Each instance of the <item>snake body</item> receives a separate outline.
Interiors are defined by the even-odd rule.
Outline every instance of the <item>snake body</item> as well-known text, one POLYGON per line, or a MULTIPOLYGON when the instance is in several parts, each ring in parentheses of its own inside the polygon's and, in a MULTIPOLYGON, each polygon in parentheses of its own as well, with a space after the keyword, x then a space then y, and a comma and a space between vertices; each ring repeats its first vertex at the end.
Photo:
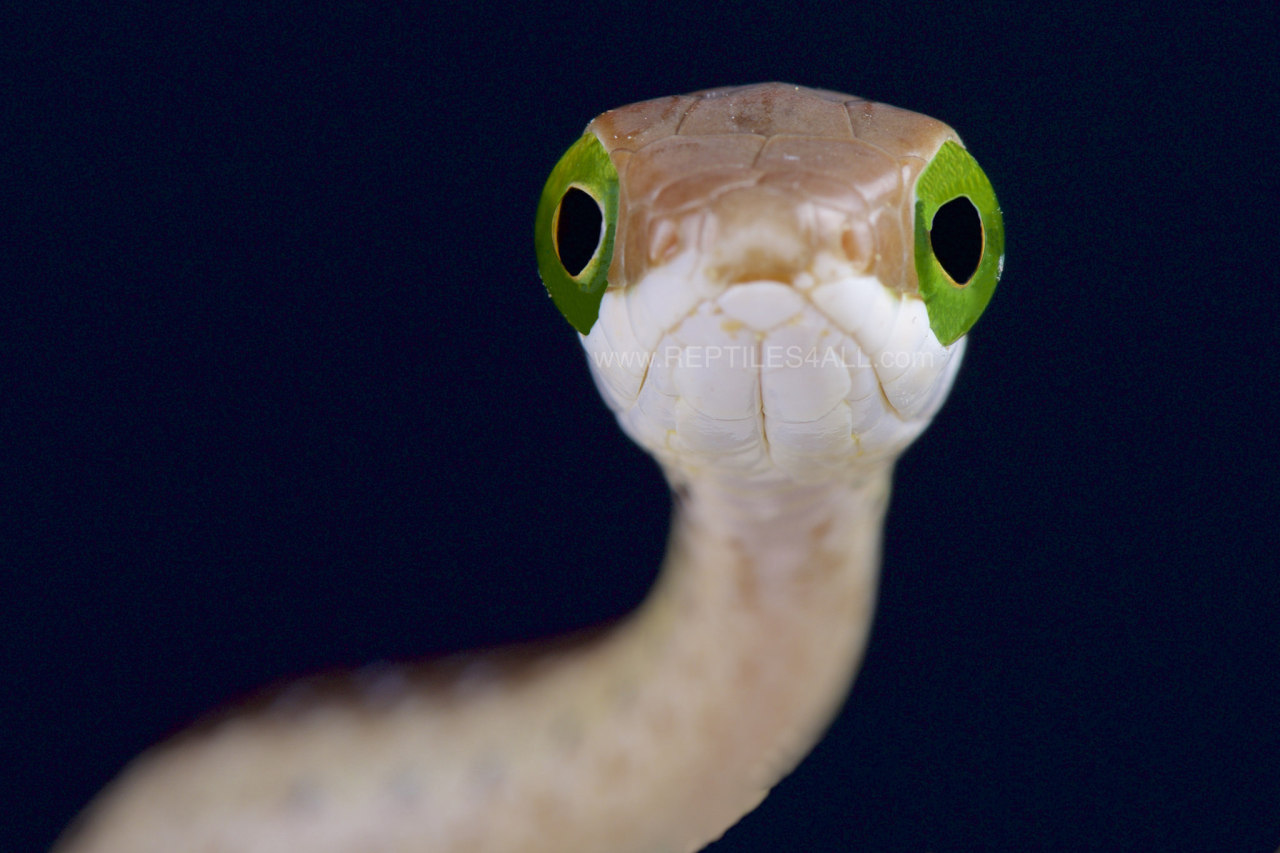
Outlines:
MULTIPOLYGON (((718 838, 806 754, 843 699, 862 653, 873 610, 882 524, 894 458, 924 429, 949 390, 964 348, 963 332, 948 341, 919 265, 920 176, 957 136, 934 119, 834 93, 766 83, 645 102, 602 114, 582 137, 608 190, 596 197, 596 179, 560 181, 593 195, 605 219, 588 268, 559 276, 569 289, 551 286, 565 215, 553 181, 543 199, 543 274, 560 308, 582 297, 588 308, 564 311, 579 330, 597 386, 627 433, 656 457, 672 487, 676 509, 667 557, 656 589, 635 613, 610 629, 567 640, 294 685, 146 752, 95 800, 56 846, 57 853, 304 853, 514 851, 555 853, 693 851, 718 838)), ((972 281, 952 282, 958 292, 981 284, 983 257, 972 281)), ((979 204, 983 235, 998 229, 979 204)))

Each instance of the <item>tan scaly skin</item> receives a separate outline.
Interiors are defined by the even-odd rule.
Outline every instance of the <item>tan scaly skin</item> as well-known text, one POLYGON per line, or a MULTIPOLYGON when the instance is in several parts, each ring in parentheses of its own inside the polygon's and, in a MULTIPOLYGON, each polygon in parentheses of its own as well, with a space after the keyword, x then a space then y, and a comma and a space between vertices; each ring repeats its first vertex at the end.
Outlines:
POLYGON ((768 84, 641 103, 604 114, 591 124, 620 175, 618 238, 600 321, 584 340, 599 387, 627 431, 657 457, 676 493, 673 532, 661 579, 639 611, 607 631, 542 645, 321 682, 304 682, 161 745, 136 760, 92 803, 54 849, 59 853, 463 853, 589 853, 681 853, 704 847, 751 809, 810 749, 844 698, 862 653, 873 610, 882 526, 893 460, 928 423, 953 379, 964 339, 944 348, 922 331, 912 256, 912 189, 923 165, 954 132, 934 119, 836 94, 768 84), (696 347, 703 327, 716 345, 735 342, 754 351, 797 334, 830 340, 832 332, 870 356, 901 345, 942 359, 908 394, 877 367, 848 367, 841 410, 862 408, 862 425, 815 438, 798 412, 807 402, 777 395, 808 391, 812 375, 753 366, 705 384, 685 368, 615 371, 596 356, 631 346, 653 355, 661 343, 696 347), (717 430, 716 396, 740 379, 752 413, 717 430), (863 327, 837 289, 878 278, 878 302, 863 327), (667 404, 672 422, 656 427, 645 409, 667 404), (856 403, 858 381, 871 383, 871 395, 856 403))

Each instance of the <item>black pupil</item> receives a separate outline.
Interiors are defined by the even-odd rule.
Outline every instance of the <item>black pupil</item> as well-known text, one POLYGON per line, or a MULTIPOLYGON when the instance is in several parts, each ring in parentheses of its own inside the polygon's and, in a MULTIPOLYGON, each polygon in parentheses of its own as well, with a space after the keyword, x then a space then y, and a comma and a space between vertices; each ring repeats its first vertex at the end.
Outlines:
POLYGON ((557 252, 563 266, 570 276, 576 276, 584 269, 596 252, 601 238, 602 213, 598 204, 587 192, 572 186, 561 199, 556 234, 557 252))
POLYGON ((981 217, 968 197, 960 196, 941 206, 935 214, 930 231, 930 241, 934 254, 942 268, 953 281, 963 284, 971 278, 979 264, 984 246, 984 238, 981 217))

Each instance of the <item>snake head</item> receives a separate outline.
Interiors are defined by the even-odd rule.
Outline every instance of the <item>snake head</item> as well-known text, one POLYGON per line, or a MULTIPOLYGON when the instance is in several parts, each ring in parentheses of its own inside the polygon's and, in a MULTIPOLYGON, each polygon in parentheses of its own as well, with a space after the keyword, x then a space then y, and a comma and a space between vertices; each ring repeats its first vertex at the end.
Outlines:
POLYGON ((543 192, 535 225, 540 272, 556 304, 583 337, 597 385, 628 433, 671 470, 714 470, 749 477, 777 475, 807 481, 884 467, 923 430, 944 399, 960 362, 966 334, 991 298, 1003 265, 1003 222, 991 184, 950 127, 929 117, 839 94, 779 84, 764 84, 643 102, 598 116, 555 168, 543 192))

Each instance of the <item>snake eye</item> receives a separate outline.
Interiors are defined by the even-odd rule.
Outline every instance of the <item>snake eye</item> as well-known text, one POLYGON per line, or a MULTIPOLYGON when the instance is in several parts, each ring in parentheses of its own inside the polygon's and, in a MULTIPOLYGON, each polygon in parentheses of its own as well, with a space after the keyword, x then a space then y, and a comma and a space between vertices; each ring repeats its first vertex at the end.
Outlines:
POLYGON ((956 142, 947 140, 917 178, 914 225, 915 239, 914 258, 921 296, 925 302, 933 332, 941 343, 947 346, 965 334, 983 312, 994 291, 1003 267, 1004 239, 1002 215, 991 184, 972 156, 956 142))
POLYGON ((556 214, 555 245, 556 252, 564 269, 571 277, 580 275, 599 249, 605 235, 603 227, 603 213, 595 199, 587 192, 575 186, 569 188, 562 197, 556 214))
POLYGON ((556 306, 574 328, 586 335, 595 323, 607 284, 607 276, 613 253, 618 201, 618 175, 603 146, 594 134, 590 130, 569 148, 554 168, 543 189, 535 219, 535 245, 540 275, 556 306))

